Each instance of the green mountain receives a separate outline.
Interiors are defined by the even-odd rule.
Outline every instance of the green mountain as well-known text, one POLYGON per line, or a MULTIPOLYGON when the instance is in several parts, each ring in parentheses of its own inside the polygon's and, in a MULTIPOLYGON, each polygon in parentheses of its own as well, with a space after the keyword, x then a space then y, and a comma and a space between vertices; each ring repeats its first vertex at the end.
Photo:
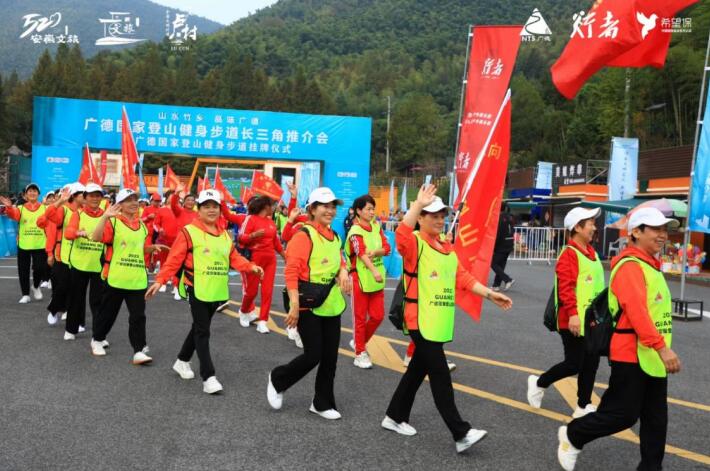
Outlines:
MULTIPOLYGON (((119 20, 115 27, 123 33, 120 37, 143 39, 160 42, 166 34, 166 11, 171 21, 175 19, 176 10, 145 0, 123 0, 119 2, 108 0, 56 0, 49 2, 38 0, 25 0, 21 2, 6 0, 0 0, 0 73, 8 75, 15 70, 20 77, 29 77, 45 47, 55 53, 60 35, 66 42, 68 36, 76 37, 85 56, 90 57, 102 50, 118 50, 132 45, 97 46, 96 41, 105 36, 104 25, 100 20, 115 18, 119 20), (130 20, 124 15, 111 15, 110 12, 130 13, 130 20), (41 18, 46 18, 48 23, 46 29, 42 28, 41 18), (28 18, 27 27, 25 18, 29 15, 35 15, 28 18)), ((190 28, 196 26, 198 35, 210 34, 220 29, 222 25, 201 17, 189 15, 187 22, 190 28)))

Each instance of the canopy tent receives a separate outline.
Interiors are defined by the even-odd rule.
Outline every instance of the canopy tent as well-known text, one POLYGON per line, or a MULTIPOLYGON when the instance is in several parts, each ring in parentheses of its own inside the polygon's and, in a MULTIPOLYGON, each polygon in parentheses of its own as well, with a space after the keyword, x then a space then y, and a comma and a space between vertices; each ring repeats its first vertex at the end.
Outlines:
POLYGON ((600 208, 606 211, 615 213, 626 214, 632 209, 649 200, 646 199, 632 198, 632 199, 609 201, 581 201, 580 204, 582 207, 593 208, 600 208))

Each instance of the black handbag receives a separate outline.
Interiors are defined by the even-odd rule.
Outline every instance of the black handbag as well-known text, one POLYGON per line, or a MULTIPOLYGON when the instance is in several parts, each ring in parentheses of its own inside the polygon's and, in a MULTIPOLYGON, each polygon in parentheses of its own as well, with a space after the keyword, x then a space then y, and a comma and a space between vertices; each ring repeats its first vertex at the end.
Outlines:
MULTIPOLYGON (((324 303, 336 281, 334 277, 328 284, 315 283, 301 280, 298 281, 299 303, 299 308, 311 310, 321 306, 324 303)), ((282 292, 284 308, 287 312, 290 310, 290 299, 288 294, 288 290, 285 287, 282 292)))

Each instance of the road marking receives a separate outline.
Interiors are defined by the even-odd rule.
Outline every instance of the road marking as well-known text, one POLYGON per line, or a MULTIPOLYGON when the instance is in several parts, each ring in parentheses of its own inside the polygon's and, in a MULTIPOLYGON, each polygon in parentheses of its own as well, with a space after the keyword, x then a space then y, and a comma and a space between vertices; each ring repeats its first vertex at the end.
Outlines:
MULTIPOLYGON (((537 409, 524 402, 502 396, 459 383, 453 382, 453 388, 464 393, 564 423, 568 423, 572 418, 568 415, 542 408, 537 409)), ((374 364, 401 373, 405 371, 400 357, 390 344, 409 345, 406 341, 375 335, 368 344, 368 350, 371 354, 371 358, 374 364)), ((543 373, 538 370, 514 364, 446 351, 448 355, 494 366, 498 366, 528 373, 543 373)), ((672 454, 688 460, 710 465, 710 456, 694 452, 666 444, 666 453, 672 454)), ((560 382, 559 389, 567 403, 574 408, 576 404, 576 387, 573 379, 568 378, 560 382)), ((638 444, 640 439, 629 429, 612 436, 622 440, 638 444)), ((688 406, 702 410, 709 410, 710 406, 678 400, 673 401, 669 398, 668 402, 680 405, 693 404, 688 406)), ((271 317, 269 323, 269 329, 282 335, 286 335, 285 330, 277 326, 271 317)), ((349 349, 339 348, 339 353, 351 357, 355 356, 353 351, 349 349)), ((229 309, 224 309, 223 313, 232 317, 239 318, 239 313, 229 309)), ((288 314, 278 311, 270 310, 271 314, 284 318, 288 314)), ((230 305, 241 306, 240 302, 229 300, 230 305)), ((353 333, 352 329, 341 327, 342 332, 353 333)), ((595 382, 595 386, 603 388, 609 386, 595 382)), ((594 393, 593 402, 598 403, 599 398, 594 393)))
MULTIPOLYGON (((698 314, 700 314, 700 310, 689 308, 687 309, 689 313, 698 314)), ((705 317, 710 318, 710 312, 704 310, 702 314, 704 318, 705 317)))

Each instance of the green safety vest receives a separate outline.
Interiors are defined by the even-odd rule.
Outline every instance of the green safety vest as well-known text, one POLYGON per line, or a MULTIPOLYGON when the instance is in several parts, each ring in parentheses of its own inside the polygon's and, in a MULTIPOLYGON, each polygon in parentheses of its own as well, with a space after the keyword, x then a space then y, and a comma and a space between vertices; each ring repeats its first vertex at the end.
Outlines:
MULTIPOLYGON (((385 286, 385 279, 386 273, 382 257, 378 256, 371 259, 374 265, 382 277, 383 282, 377 282, 372 273, 365 265, 359 257, 356 258, 354 269, 357 273, 361 289, 365 293, 377 292, 383 290, 385 286)), ((353 236, 362 236, 366 247, 370 250, 382 249, 381 228, 374 220, 371 224, 371 230, 368 231, 358 224, 354 224, 351 228, 347 236, 347 241, 353 236)), ((351 256, 350 244, 346 244, 345 251, 349 261, 351 256)))
POLYGON ((276 224, 278 232, 281 233, 287 222, 288 218, 288 217, 280 213, 276 213, 276 224))
MULTIPOLYGON (((309 281, 313 283, 324 284, 329 284, 338 274, 341 264, 341 244, 338 235, 334 231, 334 237, 332 241, 328 240, 321 235, 316 228, 306 223, 301 229, 307 233, 312 243, 312 248, 309 260, 309 281)), ((322 305, 312 310, 314 314, 325 317, 334 317, 342 314, 346 307, 346 303, 343 295, 337 283, 332 286, 332 287, 326 299, 322 305)))
POLYGON ((418 247, 417 283, 418 289, 417 307, 418 325, 421 335, 427 340, 435 342, 450 342, 453 338, 455 314, 455 291, 458 260, 455 252, 443 253, 433 248, 419 236, 419 231, 415 231, 418 247))
MULTIPOLYGON (((573 246, 569 245, 565 247, 573 250, 577 257, 578 267, 578 275, 575 287, 575 294, 577 303, 576 307, 576 311, 581 323, 580 333, 580 337, 584 336, 585 321, 586 309, 596 297, 600 293, 604 290, 605 286, 604 273, 604 269, 598 255, 594 261, 590 260, 587 256, 573 246)), ((558 309, 558 304, 559 300, 557 294, 558 283, 557 276, 555 276, 554 286, 555 290, 555 308, 558 309)), ((564 249, 560 255, 564 252, 564 249)))
MULTIPOLYGON (((78 270, 86 272, 101 273, 101 258, 103 251, 105 245, 101 242, 97 242, 90 239, 90 238, 102 217, 89 216, 86 212, 79 210, 79 230, 86 232, 87 238, 83 237, 79 237, 73 240, 69 255, 69 265, 78 270)), ((66 226, 63 230, 66 231, 66 226)))
POLYGON ((33 211, 21 205, 19 206, 20 218, 18 228, 18 248, 25 250, 31 250, 44 249, 46 244, 46 235, 43 229, 37 226, 37 220, 46 212, 46 206, 40 204, 39 208, 33 211))
POLYGON ((62 226, 62 233, 60 250, 60 254, 61 262, 70 267, 70 254, 73 243, 73 240, 66 239, 66 229, 68 226, 74 211, 68 207, 64 205, 64 216, 62 226))
MULTIPOLYGON (((659 333, 663 335, 666 346, 671 349, 672 341, 672 304, 670 291, 662 273, 641 259, 634 257, 628 257, 619 261, 612 271, 609 285, 611 286, 616 273, 623 264, 629 261, 633 261, 641 265, 647 289, 647 296, 646 301, 649 314, 654 325, 659 333)), ((664 364, 657 351, 652 348, 644 346, 637 339, 637 353, 641 369, 651 377, 665 378, 667 374, 664 364)), ((615 320, 620 308, 617 296, 609 288, 608 293, 609 308, 615 320)))
POLYGON ((229 297, 229 280, 230 254, 233 247, 233 243, 227 232, 223 231, 216 236, 202 230, 192 224, 188 224, 184 228, 188 244, 188 250, 193 253, 193 272, 184 269, 179 285, 179 292, 183 297, 187 297, 185 285, 186 278, 192 282, 194 296, 200 301, 209 302, 226 301, 229 297))
POLYGON ((113 229, 112 255, 108 263, 108 274, 106 279, 109 286, 116 288, 130 290, 143 290, 147 288, 148 282, 147 270, 145 264, 144 246, 148 231, 145 225, 141 221, 138 228, 134 230, 118 218, 110 218, 113 229))

